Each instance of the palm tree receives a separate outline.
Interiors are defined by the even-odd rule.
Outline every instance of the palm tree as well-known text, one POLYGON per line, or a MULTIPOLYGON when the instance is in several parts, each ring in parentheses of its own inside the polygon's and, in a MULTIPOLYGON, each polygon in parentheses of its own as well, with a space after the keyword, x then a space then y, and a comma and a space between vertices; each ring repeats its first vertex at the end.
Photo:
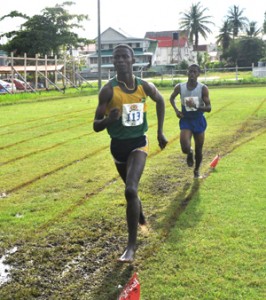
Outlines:
POLYGON ((192 4, 189 11, 188 11, 184 13, 182 11, 183 16, 180 20, 180 27, 188 32, 189 40, 192 44, 195 40, 195 43, 194 43, 197 49, 199 42, 199 38, 200 34, 205 40, 207 37, 207 33, 211 34, 212 32, 207 25, 214 25, 214 23, 208 20, 212 17, 210 16, 206 16, 204 15, 208 8, 202 8, 200 2, 196 3, 198 4, 192 4))
POLYGON ((266 34, 266 11, 264 14, 263 30, 263 33, 266 34))
POLYGON ((244 10, 242 8, 240 11, 239 6, 234 5, 233 7, 229 8, 228 14, 227 17, 231 26, 232 26, 233 30, 233 38, 237 37, 239 33, 240 30, 242 30, 247 27, 248 19, 245 17, 243 15, 244 10))
POLYGON ((250 23, 249 21, 248 27, 246 29, 246 33, 248 37, 256 37, 263 31, 259 28, 258 30, 257 26, 257 22, 253 21, 251 21, 250 23))
POLYGON ((223 52, 227 49, 229 48, 230 42, 232 39, 232 28, 231 28, 229 20, 225 20, 227 21, 224 21, 223 27, 219 29, 220 34, 216 37, 217 39, 217 44, 222 46, 223 52))

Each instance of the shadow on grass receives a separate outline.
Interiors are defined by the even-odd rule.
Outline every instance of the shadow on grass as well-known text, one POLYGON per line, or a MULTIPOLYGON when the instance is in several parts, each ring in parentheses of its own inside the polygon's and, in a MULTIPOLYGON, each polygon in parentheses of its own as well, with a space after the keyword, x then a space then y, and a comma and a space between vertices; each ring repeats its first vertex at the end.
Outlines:
MULTIPOLYGON (((175 225, 177 221, 180 216, 185 210, 192 200, 194 196, 199 190, 202 179, 198 180, 199 179, 196 179, 191 183, 188 182, 183 185, 183 188, 181 192, 177 194, 175 198, 170 203, 165 213, 165 217, 163 221, 162 222, 161 226, 163 229, 163 235, 166 239, 169 234, 171 230, 175 225)), ((199 201, 198 201, 194 203, 194 209, 199 203, 199 201)), ((195 222, 195 217, 194 220, 195 222)))
POLYGON ((93 299, 102 300, 113 300, 118 299, 118 298, 124 287, 128 282, 132 276, 134 272, 134 268, 133 264, 124 264, 119 262, 118 261, 102 279, 102 283, 93 293, 95 298, 93 299))
MULTIPOLYGON (((147 246, 145 250, 142 254, 138 254, 138 258, 136 263, 130 264, 122 264, 118 262, 112 266, 102 279, 102 284, 93 292, 97 300, 112 300, 117 299, 122 290, 118 288, 119 285, 124 287, 128 281, 129 281, 133 274, 137 270, 139 258, 142 261, 149 257, 155 251, 154 248, 155 244, 151 240, 151 245, 147 246)), ((165 212, 165 216, 159 225, 162 230, 160 234, 159 233, 161 242, 167 238, 171 230, 174 226, 179 217, 190 203, 194 195, 199 191, 201 180, 194 180, 190 183, 188 182, 183 185, 183 189, 178 194, 170 203, 165 212)), ((194 205, 198 205, 198 200, 197 203, 195 201, 194 205)), ((195 221, 195 218, 192 219, 195 221)))

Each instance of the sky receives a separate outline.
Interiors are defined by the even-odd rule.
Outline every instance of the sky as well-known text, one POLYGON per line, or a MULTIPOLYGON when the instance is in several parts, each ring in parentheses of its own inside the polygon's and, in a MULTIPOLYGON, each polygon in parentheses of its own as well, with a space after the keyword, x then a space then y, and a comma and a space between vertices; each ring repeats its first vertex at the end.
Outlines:
MULTIPOLYGON (((160 1, 150 0, 100 0, 100 31, 102 32, 111 27, 124 33, 128 36, 139 38, 144 38, 146 32, 153 31, 178 30, 180 19, 183 13, 189 11, 191 5, 200 2, 202 8, 208 8, 205 15, 211 16, 211 21, 216 24, 213 26, 209 26, 212 31, 212 35, 206 40, 200 37, 200 43, 203 44, 207 42, 215 42, 216 38, 228 12, 229 8, 235 5, 244 10, 244 16, 250 20, 257 22, 258 28, 262 26, 266 9, 265 1, 261 0, 223 0, 219 1, 211 0, 198 0, 194 1, 186 0, 164 0, 160 1)), ((77 4, 67 8, 71 14, 84 14, 88 15, 90 20, 82 23, 84 30, 77 31, 80 37, 91 39, 95 39, 98 34, 98 0, 71 0, 77 4)), ((65 0, 44 0, 40 1, 24 0, 14 0, 10 1, 5 1, 4 5, 1 5, 0 18, 14 10, 16 10, 29 16, 40 14, 43 9, 47 7, 53 7, 57 4, 62 4, 65 0)), ((26 20, 19 18, 6 18, 0 22, 0 34, 14 30, 19 30, 19 26, 26 20)))

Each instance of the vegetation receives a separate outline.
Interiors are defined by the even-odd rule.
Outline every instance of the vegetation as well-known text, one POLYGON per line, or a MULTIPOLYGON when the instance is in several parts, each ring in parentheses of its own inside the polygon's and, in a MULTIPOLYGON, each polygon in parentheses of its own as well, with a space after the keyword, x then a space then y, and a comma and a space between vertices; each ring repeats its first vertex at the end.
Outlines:
MULTIPOLYGON (((263 141, 266 133, 242 144, 232 152, 222 158, 217 167, 204 182, 191 184, 190 189, 185 191, 181 197, 177 187, 174 205, 173 201, 166 210, 163 219, 158 218, 157 226, 154 230, 153 235, 159 234, 161 225, 171 218, 174 225, 164 232, 166 238, 154 252, 151 250, 144 263, 140 262, 139 271, 139 278, 143 300, 210 299, 231 299, 238 300, 243 299, 264 300, 265 286, 263 259, 265 252, 265 236, 264 232, 266 223, 263 214, 265 207, 263 187, 257 187, 266 179, 264 173, 265 168, 261 164, 261 156, 265 148, 263 141), (253 176, 248 175, 253 169, 253 176)), ((165 196, 161 201, 165 202, 165 196)))
POLYGON ((247 28, 248 19, 243 15, 244 11, 244 10, 239 8, 239 6, 233 5, 233 7, 230 7, 229 10, 227 17, 227 19, 232 30, 233 36, 233 38, 236 38, 239 34, 240 31, 245 29, 246 28, 247 28))
POLYGON ((88 19, 88 15, 78 15, 70 14, 68 10, 64 7, 74 5, 76 3, 69 1, 60 5, 58 4, 54 7, 48 7, 43 10, 41 15, 35 15, 31 18, 16 11, 13 11, 9 14, 1 17, 0 21, 6 18, 22 17, 27 20, 21 27, 20 31, 14 31, 1 34, 11 40, 0 48, 8 52, 13 52, 18 56, 23 56, 26 52, 28 57, 33 57, 37 54, 43 57, 46 55, 57 55, 59 58, 63 50, 69 50, 71 54, 72 49, 76 49, 79 47, 86 45, 90 42, 89 39, 81 38, 73 32, 73 29, 83 27, 79 23, 88 19))
MULTIPOLYGON (((200 81, 206 84, 211 87, 224 87, 232 86, 230 87, 253 86, 261 86, 266 84, 266 78, 258 78, 254 77, 250 71, 239 71, 235 68, 229 70, 219 68, 219 66, 212 66, 214 67, 205 70, 203 69, 200 77, 200 81)), ((152 78, 148 78, 158 87, 172 87, 178 83, 186 81, 187 77, 186 70, 177 70, 175 74, 164 74, 160 76, 153 76, 152 78)))
POLYGON ((229 20, 225 20, 227 21, 224 21, 223 25, 220 29, 220 33, 217 37, 217 44, 222 46, 223 51, 227 50, 229 48, 231 39, 231 28, 229 20))
MULTIPOLYGON (((222 53, 221 59, 227 66, 247 66, 258 62, 262 58, 266 56, 266 49, 265 42, 258 35, 263 32, 260 28, 257 28, 257 22, 248 20, 248 18, 244 16, 244 9, 240 9, 239 6, 233 5, 229 10, 223 25, 220 29, 217 38, 217 45, 221 47, 222 53)), ((194 44, 196 50, 198 46, 199 35, 206 39, 207 35, 211 33, 209 26, 214 23, 209 20, 212 17, 205 15, 207 8, 202 8, 200 1, 196 4, 192 4, 190 10, 184 13, 180 13, 183 15, 180 22, 181 29, 185 29, 188 33, 190 42, 194 44)), ((204 58, 198 54, 197 59, 200 65, 205 66, 208 62, 207 56, 204 58)))
POLYGON ((150 149, 146 167, 140 186, 140 194, 148 222, 148 227, 140 229, 136 259, 132 265, 122 265, 116 262, 127 240, 123 184, 116 172, 109 150, 110 139, 106 133, 94 133, 91 128, 98 95, 58 94, 49 98, 46 94, 39 95, 36 100, 21 96, 20 103, 1 105, 0 148, 0 256, 7 254, 5 267, 11 279, 0 285, 0 300, 58 299, 115 300, 119 293, 118 285, 126 285, 133 272, 137 272, 140 281, 142 300, 211 299, 264 300, 265 285, 263 260, 265 256, 265 167, 265 151, 266 87, 257 87, 210 89, 213 111, 206 115, 208 123, 202 173, 205 178, 201 181, 194 181, 192 171, 186 165, 185 158, 180 151, 178 122, 168 101, 172 88, 161 89, 166 101, 165 133, 170 143, 165 150, 159 151, 156 139, 156 107, 150 102, 148 116, 150 149), (218 152, 222 157, 216 169, 209 169, 209 163, 218 152))
POLYGON ((254 38, 246 37, 248 38, 243 38, 235 40, 232 41, 229 46, 227 50, 223 53, 222 57, 227 60, 227 62, 231 63, 233 65, 237 65, 241 67, 252 65, 252 63, 257 62, 265 55, 266 47, 265 43, 260 39, 258 38, 254 38))
POLYGON ((263 30, 263 33, 266 34, 266 11, 264 14, 263 30))
MULTIPOLYGON (((16 11, 12 11, 7 15, 1 17, 0 21, 6 18, 22 17, 27 21, 22 25, 20 30, 4 33, 0 36, 6 36, 10 41, 4 45, 0 45, 0 49, 12 52, 16 55, 21 56, 27 53, 28 57, 33 57, 37 54, 44 58, 45 55, 52 56, 56 55, 59 57, 67 52, 71 55, 73 49, 82 47, 92 41, 80 37, 72 31, 76 28, 82 28, 81 22, 88 19, 88 15, 80 15, 70 14, 66 7, 71 6, 76 2, 68 1, 60 5, 45 8, 40 15, 36 15, 31 18, 16 11)), ((217 37, 217 44, 222 53, 220 59, 223 64, 227 66, 248 66, 252 63, 256 64, 262 59, 266 57, 266 49, 265 42, 262 38, 262 34, 265 33, 265 27, 266 21, 262 24, 257 26, 257 22, 253 20, 249 20, 244 14, 244 10, 238 6, 234 5, 229 9, 222 26, 217 37)), ((180 28, 186 31, 190 42, 198 49, 199 41, 201 35, 205 40, 212 32, 209 26, 214 24, 211 20, 212 16, 206 15, 208 8, 204 7, 199 3, 192 4, 188 11, 181 13, 180 28)), ((203 58, 198 51, 197 59, 199 64, 205 68, 209 61, 206 53, 203 58)))
MULTIPOLYGON (((48 90, 40 90, 36 93, 30 92, 23 92, 12 94, 0 95, 0 105, 11 105, 19 103, 40 102, 50 99, 72 98, 83 96, 96 95, 98 92, 98 83, 95 81, 84 82, 77 88, 69 87, 65 89, 63 94, 50 85, 48 90)), ((200 79, 201 82, 208 84, 209 87, 227 87, 260 86, 266 86, 266 78, 257 78, 253 76, 251 71, 239 71, 235 68, 229 70, 221 68, 221 65, 213 64, 208 65, 209 69, 203 70, 200 79)), ((187 68, 181 70, 177 70, 174 74, 165 74, 157 75, 155 71, 152 75, 151 72, 143 73, 145 79, 153 82, 158 87, 171 88, 178 83, 183 82, 187 80, 187 68)), ((106 83, 108 81, 103 79, 102 84, 106 83)))
MULTIPOLYGON (((164 151, 159 151, 156 139, 156 116, 154 104, 150 104, 148 117, 150 153, 140 187, 140 194, 149 225, 140 229, 136 261, 131 265, 117 264, 116 259, 122 252, 127 239, 123 185, 117 174, 109 152, 109 138, 107 133, 93 133, 92 125, 97 99, 97 86, 66 90, 64 94, 54 91, 0 96, 1 123, 0 128, 0 262, 6 274, 0 276, 0 300, 59 299, 114 300, 119 293, 118 285, 126 285, 133 272, 137 272, 140 280, 142 300, 210 299, 261 300, 265 298, 265 216, 265 145, 266 95, 265 80, 254 78, 247 73, 237 74, 230 72, 221 77, 217 72, 209 76, 219 78, 208 80, 209 73, 201 76, 209 84, 213 111, 206 115, 208 123, 202 168, 203 181, 194 181, 180 150, 178 122, 168 100, 174 84, 186 79, 183 73, 174 78, 153 78, 154 83, 160 87, 166 101, 165 133, 170 142, 164 151), (222 158, 215 170, 209 168, 210 162, 218 152, 222 158)), ((82 41, 70 31, 76 24, 68 25, 72 18, 64 8, 67 4, 46 10, 43 15, 27 19, 22 31, 10 33, 10 37, 14 37, 7 46, 10 51, 20 44, 21 50, 37 46, 33 53, 56 54, 60 47, 71 49, 82 41), (52 44, 46 49, 41 46, 48 37, 41 27, 47 24, 51 30, 50 39, 57 40, 58 26, 53 27, 51 22, 63 21, 67 21, 58 44, 52 44), (36 33, 42 36, 41 43, 33 45, 27 41, 34 40, 36 33)), ((239 38, 238 23, 234 21, 233 32, 229 18, 220 39, 225 55, 224 63, 239 64, 245 50, 248 58, 255 53, 255 59, 266 56, 264 47, 254 35, 244 40, 239 38)), ((201 26, 195 22, 191 34, 197 46, 197 35, 209 33, 204 14, 207 9, 202 9, 199 2, 186 17, 202 21, 201 26)), ((242 18, 242 11, 234 6, 235 15, 242 18)), ((8 17, 20 15, 13 11, 8 17)))
POLYGON ((230 65, 247 66, 253 63, 257 64, 261 58, 265 57, 266 53, 266 46, 264 41, 260 37, 259 39, 259 34, 263 32, 262 28, 257 28, 257 22, 253 21, 249 21, 247 17, 244 16, 244 10, 235 5, 230 7, 222 28, 220 28, 220 32, 217 38, 217 44, 221 46, 222 52, 221 60, 223 60, 230 65))
POLYGON ((187 30, 190 42, 195 44, 196 48, 198 47, 199 43, 199 37, 200 35, 204 38, 206 39, 208 33, 212 33, 208 26, 215 23, 210 21, 211 16, 206 16, 205 13, 207 10, 207 8, 202 8, 200 2, 196 3, 198 4, 192 4, 189 11, 180 14, 184 15, 183 16, 180 21, 181 29, 187 30))
POLYGON ((253 21, 251 21, 246 29, 246 33, 248 37, 258 37, 261 32, 261 30, 257 28, 257 22, 253 21))

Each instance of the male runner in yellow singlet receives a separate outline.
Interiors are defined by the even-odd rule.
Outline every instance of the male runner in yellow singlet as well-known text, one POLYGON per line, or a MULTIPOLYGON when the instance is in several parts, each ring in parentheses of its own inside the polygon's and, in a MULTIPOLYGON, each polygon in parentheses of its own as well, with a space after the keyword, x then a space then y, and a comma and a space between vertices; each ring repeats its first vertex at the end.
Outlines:
POLYGON ((145 132, 148 130, 146 101, 149 96, 156 104, 157 119, 158 123, 157 136, 158 142, 161 149, 165 148, 167 141, 163 133, 163 127, 165 111, 165 105, 163 97, 154 85, 133 75, 133 64, 135 63, 134 52, 132 48, 125 44, 120 44, 113 49, 113 62, 116 72, 116 76, 109 81, 100 91, 98 105, 96 109, 93 127, 96 132, 106 129, 111 138, 111 143, 110 148, 118 172, 125 184, 125 196, 127 204, 126 211, 128 230, 128 242, 125 251, 119 259, 122 262, 132 262, 135 256, 138 224, 145 224, 145 219, 138 193, 138 185, 145 166, 146 159, 148 152, 148 141, 145 132))

